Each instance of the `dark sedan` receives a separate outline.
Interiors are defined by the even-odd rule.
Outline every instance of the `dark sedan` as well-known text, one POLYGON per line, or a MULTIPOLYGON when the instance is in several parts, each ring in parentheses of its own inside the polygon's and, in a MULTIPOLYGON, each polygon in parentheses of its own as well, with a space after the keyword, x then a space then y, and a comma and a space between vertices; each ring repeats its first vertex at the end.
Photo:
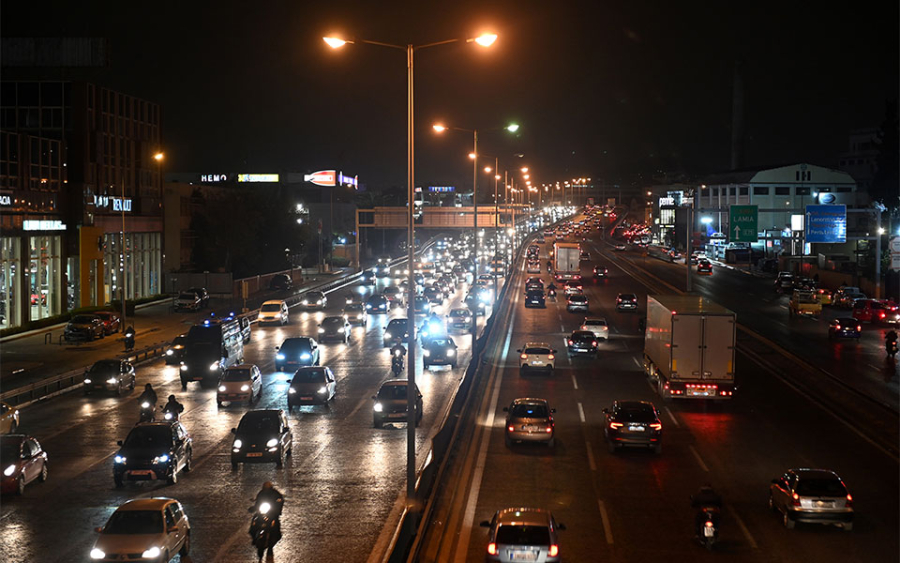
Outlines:
POLYGON ((854 338, 859 340, 861 333, 861 323, 857 319, 851 318, 838 318, 830 321, 828 328, 828 336, 830 339, 837 338, 854 338))
POLYGON ((633 446, 653 448, 655 453, 659 454, 662 450, 662 425, 655 407, 652 403, 644 401, 615 401, 610 409, 603 409, 606 419, 604 431, 610 453, 614 453, 618 447, 633 446))
POLYGON ((249 411, 243 416, 238 427, 231 430, 234 435, 231 450, 231 461, 232 469, 237 469, 240 462, 275 462, 278 468, 282 467, 286 457, 292 456, 292 433, 286 416, 282 410, 277 409, 249 411))
POLYGON ((580 355, 587 355, 596 356, 598 353, 598 341, 594 333, 590 331, 576 330, 567 338, 567 351, 569 356, 580 355))
POLYGON ((314 404, 326 404, 335 397, 336 387, 336 378, 329 367, 305 367, 299 369, 289 382, 287 400, 289 413, 294 406, 314 404))
POLYGON ((133 390, 135 386, 135 369, 130 362, 114 359, 96 361, 84 374, 83 386, 85 395, 95 392, 111 392, 120 396, 125 389, 133 390))
POLYGON ((545 308, 546 306, 545 298, 544 294, 542 290, 530 290, 525 293, 525 300, 524 304, 526 308, 538 307, 539 308, 545 308))

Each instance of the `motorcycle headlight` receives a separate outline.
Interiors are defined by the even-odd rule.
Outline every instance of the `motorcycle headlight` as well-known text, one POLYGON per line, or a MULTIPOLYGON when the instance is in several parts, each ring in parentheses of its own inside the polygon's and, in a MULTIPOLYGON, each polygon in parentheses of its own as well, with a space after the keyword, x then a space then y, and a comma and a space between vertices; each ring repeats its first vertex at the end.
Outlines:
POLYGON ((150 408, 150 403, 145 401, 141 403, 141 408, 144 409, 150 408))
POLYGON ((100 559, 104 559, 106 556, 105 552, 101 550, 98 548, 93 548, 90 553, 91 560, 92 559, 98 560, 100 559))
POLYGON ((14 465, 9 465, 3 472, 6 477, 10 476, 15 472, 16 468, 17 467, 13 464, 14 465))
POLYGON ((166 412, 164 416, 164 419, 167 420, 171 420, 175 417, 174 416, 172 412, 166 412))
POLYGON ((126 457, 120 455, 116 455, 114 459, 115 463, 118 464, 122 464, 126 463, 127 459, 126 457))
POLYGON ((85 378, 84 381, 85 384, 91 384, 92 382, 92 380, 88 378, 85 378))
POLYGON ((284 360, 285 359, 285 355, 281 353, 277 354, 276 355, 276 359, 280 360, 284 360))
POLYGON ((278 442, 277 438, 273 438, 267 441, 266 447, 271 448, 277 446, 278 442))
POLYGON ((327 391, 327 389, 324 385, 317 390, 318 395, 319 394, 325 394, 327 391))
POLYGON ((157 456, 153 459, 152 464, 157 464, 166 463, 169 461, 169 457, 167 454, 163 454, 159 456, 157 456))
POLYGON ((166 351, 166 355, 168 356, 172 356, 174 353, 174 351, 170 349, 166 351))
POLYGON ((308 353, 304 353, 300 355, 300 359, 305 360, 306 360, 310 359, 311 355, 308 353))
POLYGON ((249 385, 245 385, 247 384, 243 385, 242 384, 241 389, 240 387, 241 391, 247 391, 250 389, 249 385))
POLYGON ((219 392, 226 392, 226 386, 222 385, 220 385, 218 389, 219 392))
POLYGON ((161 551, 159 547, 154 546, 142 552, 142 558, 151 559, 158 557, 160 555, 161 551))
POLYGON ((262 502, 264 503, 261 503, 258 509, 259 513, 263 514, 267 514, 270 510, 271 509, 271 505, 266 502, 262 502))
POLYGON ((383 406, 380 402, 376 402, 373 407, 375 412, 382 412, 383 410, 383 406))
POLYGON ((217 361, 210 364, 209 369, 209 371, 214 371, 218 369, 220 364, 219 365, 219 361, 217 361))
POLYGON ((105 382, 108 384, 115 384, 118 382, 117 378, 113 378, 115 377, 109 379, 105 382))
POLYGON ((242 441, 239 439, 235 439, 233 443, 233 449, 236 451, 240 450, 242 446, 242 441))
POLYGON ((181 364, 180 366, 180 370, 183 371, 188 371, 188 366, 184 364, 181 364))

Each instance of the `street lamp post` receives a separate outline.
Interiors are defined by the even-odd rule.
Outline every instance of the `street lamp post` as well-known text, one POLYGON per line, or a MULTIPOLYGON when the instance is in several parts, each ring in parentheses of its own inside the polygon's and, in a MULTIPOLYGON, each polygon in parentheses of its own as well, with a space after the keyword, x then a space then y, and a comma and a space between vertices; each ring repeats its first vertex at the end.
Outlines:
MULTIPOLYGON (((408 281, 407 303, 408 325, 408 357, 407 412, 407 506, 413 505, 415 497, 416 470, 415 461, 415 439, 417 388, 415 382, 415 312, 414 308, 416 288, 414 263, 415 257, 414 212, 415 201, 414 180, 414 51, 431 47, 458 42, 458 38, 416 46, 411 44, 404 46, 362 39, 358 42, 405 51, 407 62, 407 164, 408 226, 407 251, 408 281)), ((497 38, 497 34, 483 34, 478 37, 464 40, 468 42, 474 42, 483 47, 489 47, 497 38)), ((334 37, 322 38, 329 47, 336 49, 353 42, 334 37)))

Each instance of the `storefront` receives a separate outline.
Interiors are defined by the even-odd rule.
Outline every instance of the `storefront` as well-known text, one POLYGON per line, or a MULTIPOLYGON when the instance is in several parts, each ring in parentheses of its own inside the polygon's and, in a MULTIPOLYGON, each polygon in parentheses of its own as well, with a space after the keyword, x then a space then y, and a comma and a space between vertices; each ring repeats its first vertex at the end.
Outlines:
POLYGON ((62 314, 68 307, 67 273, 63 267, 64 261, 63 255, 65 231, 65 224, 55 220, 23 220, 23 233, 19 236, 11 233, 0 238, 0 328, 16 327, 28 322, 62 314))
POLYGON ((105 302, 121 299, 123 286, 128 300, 132 300, 159 294, 162 266, 162 250, 161 246, 162 232, 125 233, 124 258, 122 250, 122 233, 104 233, 103 280, 104 296, 105 302))

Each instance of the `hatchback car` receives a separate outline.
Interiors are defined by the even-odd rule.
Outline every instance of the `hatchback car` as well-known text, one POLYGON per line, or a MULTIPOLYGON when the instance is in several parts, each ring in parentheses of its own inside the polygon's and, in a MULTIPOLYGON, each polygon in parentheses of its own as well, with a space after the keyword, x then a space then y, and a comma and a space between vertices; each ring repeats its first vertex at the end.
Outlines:
POLYGON ((591 261, 591 255, 590 253, 586 251, 581 251, 579 261, 582 262, 587 262, 591 261))
POLYGON ((626 245, 622 243, 619 243, 614 245, 614 250, 619 251, 625 251, 626 249, 626 245))
POLYGON ((103 324, 105 335, 109 335, 117 333, 121 330, 121 319, 118 313, 111 311, 97 311, 92 314, 99 316, 103 324))
POLYGON ((120 396, 124 390, 134 390, 136 381, 134 368, 131 363, 121 360, 108 359, 95 362, 89 369, 85 370, 83 384, 84 394, 88 395, 93 392, 110 392, 120 396))
POLYGON ((429 314, 432 310, 432 305, 430 301, 427 297, 421 296, 417 296, 414 301, 414 313, 418 315, 425 315, 429 314))
POLYGON ((320 357, 318 344, 315 339, 308 337, 296 337, 286 339, 281 346, 276 348, 276 359, 275 363, 277 371, 293 371, 302 366, 310 366, 319 365, 320 357))
POLYGON ((351 327, 348 321, 342 316, 331 316, 324 319, 318 328, 319 339, 322 343, 329 340, 340 341, 347 345, 351 338, 351 327))
POLYGON ((225 370, 218 383, 216 400, 219 407, 225 402, 232 402, 247 401, 248 404, 252 404, 253 400, 261 398, 263 388, 260 369, 255 365, 249 363, 230 367, 225 370))
POLYGON ((464 308, 456 308, 451 310, 447 317, 447 327, 451 330, 460 330, 467 331, 471 329, 473 318, 472 312, 464 308))
POLYGON ((180 560, 184 562, 190 553, 191 530, 189 521, 180 502, 171 498, 156 497, 129 500, 118 508, 111 516, 106 525, 95 529, 100 535, 90 553, 90 559, 97 562, 132 561, 150 561, 158 563, 168 563, 176 554, 180 555, 180 560))
POLYGON ((429 300, 430 303, 438 305, 442 305, 445 298, 444 291, 440 288, 434 285, 425 287, 423 294, 424 298, 429 300))
POLYGON ((48 474, 48 460, 47 455, 35 438, 21 434, 5 434, 0 437, 0 465, 3 469, 0 491, 4 494, 13 493, 17 495, 24 494, 25 486, 37 480, 41 482, 46 481, 48 474))
POLYGON ((318 404, 326 404, 335 397, 336 389, 336 379, 331 369, 327 367, 307 367, 298 369, 292 379, 288 381, 289 385, 287 398, 288 412, 295 406, 318 404))
POLYGON ((457 346, 451 337, 434 337, 427 340, 423 345, 423 359, 424 369, 428 369, 433 365, 448 365, 453 368, 457 368, 457 346))
POLYGON ((828 335, 829 339, 838 338, 854 338, 860 340, 862 324, 857 319, 851 318, 837 318, 830 321, 828 327, 828 335))
POLYGON ((700 260, 697 265, 697 273, 703 275, 712 275, 713 271, 712 263, 707 260, 700 260))
POLYGON ((187 335, 180 335, 175 338, 167 348, 165 352, 165 361, 166 365, 179 365, 184 356, 186 347, 187 339, 187 335))
POLYGON ((365 307, 367 312, 371 314, 382 314, 388 312, 389 304, 390 303, 383 295, 373 295, 366 300, 365 307))
POLYGON ((476 315, 481 316, 486 314, 487 303, 483 300, 474 291, 467 294, 464 300, 467 307, 476 315))
POLYGON ((771 480, 768 505, 770 509, 781 512, 784 526, 789 529, 794 528, 796 522, 830 524, 840 525, 847 532, 852 531, 854 515, 852 496, 839 476, 831 470, 802 468, 789 470, 779 478, 771 480))
POLYGON ((582 330, 576 330, 571 333, 567 339, 567 351, 569 356, 582 355, 597 356, 599 343, 596 337, 592 331, 582 330))
POLYGON ((600 266, 595 266, 593 269, 593 273, 592 275, 594 282, 597 282, 604 279, 608 278, 608 268, 600 266))
POLYGON ((270 323, 284 325, 290 323, 289 314, 289 309, 285 301, 281 300, 270 300, 263 303, 258 313, 257 320, 260 325, 270 323))
POLYGON ((537 274, 541 273, 541 266, 539 260, 528 260, 526 266, 526 273, 533 273, 537 274))
POLYGON ((170 484, 176 484, 179 471, 189 472, 191 468, 192 452, 192 438, 183 425, 177 421, 158 421, 139 423, 132 428, 125 440, 116 442, 120 447, 114 458, 113 475, 116 487, 122 487, 125 481, 134 480, 165 480, 170 484))
MULTIPOLYGON (((381 428, 384 423, 407 423, 407 400, 408 380, 402 379, 394 379, 382 383, 378 393, 371 397, 374 401, 373 410, 373 423, 375 428, 381 428)), ((416 386, 416 427, 421 422, 423 415, 423 396, 416 386)))
POLYGON ((633 446, 648 448, 653 448, 656 454, 660 454, 662 450, 662 425, 655 407, 652 403, 644 401, 615 401, 611 408, 602 411, 606 416, 604 432, 610 453, 615 453, 618 447, 633 446))
POLYGON ((197 311, 203 306, 200 298, 196 293, 188 291, 183 291, 175 298, 174 307, 176 311, 197 311))
POLYGON ((513 443, 530 442, 542 443, 552 448, 555 442, 555 432, 553 415, 557 410, 550 408, 547 400, 536 398, 517 398, 508 406, 502 409, 506 414, 505 435, 506 445, 509 446, 513 443))
POLYGON ((286 274, 275 274, 271 279, 269 285, 269 290, 285 291, 289 290, 293 287, 293 282, 290 276, 286 274))
POLYGON ((384 329, 383 340, 383 347, 389 347, 398 342, 408 342, 409 338, 408 325, 408 319, 404 318, 395 318, 390 321, 384 329))
POLYGON ((345 306, 342 312, 342 316, 351 324, 356 324, 362 326, 367 325, 368 315, 364 304, 360 303, 353 303, 345 306))
POLYGON ((555 356, 557 350, 550 348, 549 344, 541 342, 527 342, 525 347, 517 350, 520 355, 520 375, 524 376, 531 371, 536 370, 541 370, 546 372, 552 376, 555 364, 555 356))
POLYGON ((574 280, 570 280, 565 283, 564 290, 566 296, 574 295, 583 293, 583 284, 579 281, 574 280))
POLYGON ((526 308, 538 307, 539 308, 546 308, 546 303, 544 293, 542 290, 529 290, 525 292, 524 304, 526 308))
POLYGON ((597 339, 607 341, 609 336, 609 327, 605 318, 586 318, 579 328, 579 330, 592 332, 597 339))
POLYGON ((67 324, 64 330, 64 339, 66 342, 87 341, 92 341, 98 338, 104 338, 105 332, 103 322, 98 315, 75 315, 67 324))
POLYGON ((567 303, 566 307, 567 311, 572 312, 578 311, 585 312, 589 312, 589 302, 587 296, 583 294, 570 294, 567 299, 567 303))
POLYGON ((636 295, 632 293, 621 293, 617 295, 616 302, 616 311, 630 311, 638 309, 638 300, 636 295))
POLYGON ((558 532, 566 529, 564 524, 558 523, 548 510, 519 507, 503 509, 497 512, 490 521, 485 520, 479 524, 483 527, 489 528, 486 561, 508 563, 526 561, 540 563, 556 563, 561 561, 558 537, 558 532))
POLYGON ((544 284, 542 279, 537 277, 530 277, 526 280, 525 287, 525 291, 536 290, 544 291, 544 284))
POLYGON ((300 299, 301 306, 308 310, 324 310, 327 304, 327 297, 322 291, 309 291, 300 299))
POLYGON ((278 468, 282 468, 285 458, 292 456, 292 433, 285 412, 279 409, 268 410, 256 410, 248 412, 243 416, 237 428, 231 430, 234 437, 231 449, 231 463, 232 469, 237 469, 240 462, 275 462, 278 468))

